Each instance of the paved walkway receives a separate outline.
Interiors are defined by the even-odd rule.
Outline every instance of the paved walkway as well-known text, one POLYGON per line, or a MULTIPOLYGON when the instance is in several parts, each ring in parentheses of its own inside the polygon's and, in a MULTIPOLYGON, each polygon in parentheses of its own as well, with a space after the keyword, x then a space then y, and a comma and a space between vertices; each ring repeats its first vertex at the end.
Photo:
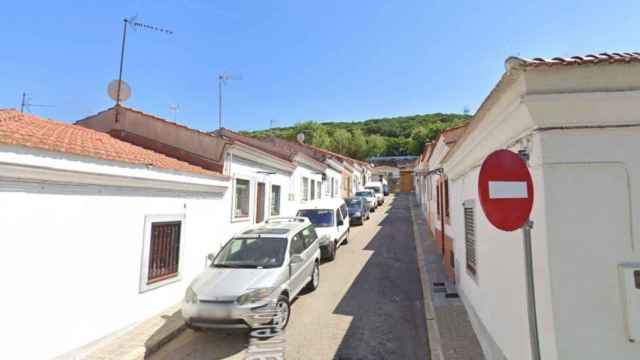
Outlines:
POLYGON ((181 333, 185 329, 183 321, 179 311, 181 304, 177 304, 168 308, 159 314, 127 330, 120 334, 113 335, 94 344, 87 349, 69 357, 64 357, 76 360, 112 360, 116 359, 127 360, 142 360, 181 333))
POLYGON ((443 262, 436 243, 427 227, 425 219, 415 199, 414 194, 410 194, 412 215, 414 219, 417 239, 421 243, 422 261, 425 266, 429 283, 427 284, 431 299, 433 311, 435 315, 435 330, 438 334, 430 337, 431 345, 433 354, 434 349, 444 360, 469 360, 484 359, 481 347, 470 321, 465 306, 459 298, 446 296, 455 294, 455 285, 448 282, 443 262), (434 286, 439 283, 446 286, 434 286))

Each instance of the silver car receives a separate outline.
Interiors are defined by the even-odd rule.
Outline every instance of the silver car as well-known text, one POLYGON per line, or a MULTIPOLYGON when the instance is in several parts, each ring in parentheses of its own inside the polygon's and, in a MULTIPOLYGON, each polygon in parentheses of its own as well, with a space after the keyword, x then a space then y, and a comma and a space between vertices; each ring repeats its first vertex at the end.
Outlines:
POLYGON ((247 328, 251 329, 274 323, 272 318, 264 317, 265 309, 272 309, 278 320, 274 325, 283 330, 288 323, 290 312, 290 303, 305 286, 313 292, 319 285, 319 273, 320 253, 318 237, 312 224, 305 218, 273 218, 252 227, 233 237, 214 258, 210 255, 211 265, 193 280, 186 292, 182 307, 182 315, 188 327, 197 330, 208 328, 247 328))

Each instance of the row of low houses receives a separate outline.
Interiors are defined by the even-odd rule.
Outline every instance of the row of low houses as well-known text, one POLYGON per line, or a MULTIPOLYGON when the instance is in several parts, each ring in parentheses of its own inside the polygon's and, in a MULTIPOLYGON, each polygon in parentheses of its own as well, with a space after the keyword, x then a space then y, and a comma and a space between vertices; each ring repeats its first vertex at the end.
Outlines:
POLYGON ((491 359, 531 359, 531 350, 526 295, 523 231, 505 232, 494 228, 483 213, 478 197, 478 173, 483 160, 496 149, 509 149, 527 158, 534 185, 532 244, 538 329, 542 359, 640 359, 640 53, 603 54, 580 57, 547 59, 507 58, 505 72, 468 125, 445 131, 433 143, 427 144, 415 170, 416 195, 440 251, 451 282, 455 282, 487 357, 491 359))
POLYGON ((301 204, 318 198, 350 196, 371 178, 370 167, 365 163, 307 145, 275 139, 257 140, 222 128, 213 134, 198 131, 137 110, 118 105, 70 125, 11 110, 0 110, 0 224, 8 248, 0 269, 5 273, 5 289, 11 289, 11 296, 3 296, 2 305, 7 311, 3 326, 13 334, 0 352, 8 358, 14 353, 23 358, 45 358, 82 354, 104 337, 122 331, 180 301, 188 284, 207 264, 207 254, 216 253, 231 235, 242 228, 272 216, 293 215, 301 204))

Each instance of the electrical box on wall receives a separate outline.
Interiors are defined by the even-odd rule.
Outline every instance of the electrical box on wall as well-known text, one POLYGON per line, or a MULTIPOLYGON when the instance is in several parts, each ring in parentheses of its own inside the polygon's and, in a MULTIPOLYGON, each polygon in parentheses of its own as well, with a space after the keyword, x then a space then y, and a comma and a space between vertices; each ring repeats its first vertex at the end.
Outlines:
POLYGON ((626 324, 628 340, 635 343, 640 343, 640 263, 627 263, 619 265, 621 286, 623 291, 624 311, 624 316, 626 324))

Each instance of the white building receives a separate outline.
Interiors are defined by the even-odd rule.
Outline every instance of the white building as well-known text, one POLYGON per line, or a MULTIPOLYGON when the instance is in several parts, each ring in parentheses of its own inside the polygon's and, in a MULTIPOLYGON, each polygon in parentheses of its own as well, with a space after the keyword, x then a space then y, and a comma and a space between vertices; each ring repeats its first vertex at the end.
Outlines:
POLYGON ((343 188, 342 181, 343 180, 342 173, 346 170, 342 164, 342 163, 332 158, 326 158, 324 161, 328 166, 326 178, 327 180, 327 193, 330 194, 330 197, 340 197, 342 186, 343 188))
MULTIPOLYGON (((291 165, 292 172, 288 174, 289 179, 286 196, 287 202, 282 215, 294 215, 302 204, 322 197, 323 178, 327 169, 327 165, 315 159, 304 152, 297 149, 294 144, 284 141, 273 142, 268 139, 259 139, 239 134, 224 128, 215 132, 215 135, 221 136, 226 140, 232 141, 252 148, 263 153, 287 162, 291 165)), ((259 171, 260 168, 254 167, 253 171, 259 171)), ((253 161, 259 161, 258 157, 253 161)))
POLYGON ((451 226, 458 289, 470 313, 484 349, 491 359, 530 359, 530 336, 527 316, 522 231, 502 232, 489 224, 480 206, 477 190, 479 167, 485 157, 493 151, 502 148, 528 151, 535 192, 531 218, 534 223, 532 235, 537 315, 542 359, 614 359, 621 360, 640 359, 640 197, 640 53, 615 53, 548 60, 507 58, 505 73, 479 109, 462 137, 441 161, 449 183, 451 226), (635 283, 632 271, 623 271, 625 264, 635 268, 635 283))
POLYGON ((207 254, 219 246, 218 230, 229 220, 230 183, 227 177, 118 140, 106 134, 9 110, 0 110, 0 225, 7 248, 0 266, 5 290, 1 302, 4 309, 3 328, 9 331, 0 351, 1 359, 43 359, 63 354, 146 319, 180 300, 188 284, 205 266, 207 254))

